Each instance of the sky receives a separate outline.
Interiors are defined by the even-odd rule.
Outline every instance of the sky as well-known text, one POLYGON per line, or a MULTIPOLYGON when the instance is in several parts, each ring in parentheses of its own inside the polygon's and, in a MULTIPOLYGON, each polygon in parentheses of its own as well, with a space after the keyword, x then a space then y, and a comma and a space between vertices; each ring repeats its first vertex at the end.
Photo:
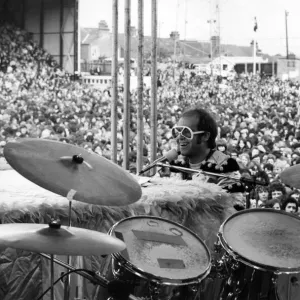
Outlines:
MULTIPOLYGON (((300 56, 300 0, 157 0, 158 12, 158 37, 168 38, 171 32, 177 30, 180 34, 180 39, 204 41, 208 41, 210 37, 210 28, 208 20, 212 19, 216 21, 217 17, 216 13, 211 13, 211 7, 216 7, 217 2, 219 2, 219 25, 221 41, 222 44, 234 44, 244 46, 248 46, 254 37, 254 18, 257 18, 258 29, 255 36, 259 47, 263 52, 273 55, 278 54, 286 55, 286 31, 285 12, 288 12, 287 22, 289 51, 300 56)), ((99 20, 106 20, 111 30, 112 12, 112 0, 80 0, 79 5, 79 23, 81 27, 97 27, 99 20)), ((151 32, 151 0, 144 0, 144 34, 150 36, 151 32)), ((119 32, 124 33, 124 0, 119 0, 119 32)), ((131 25, 137 27, 137 4, 138 0, 131 0, 131 25)))

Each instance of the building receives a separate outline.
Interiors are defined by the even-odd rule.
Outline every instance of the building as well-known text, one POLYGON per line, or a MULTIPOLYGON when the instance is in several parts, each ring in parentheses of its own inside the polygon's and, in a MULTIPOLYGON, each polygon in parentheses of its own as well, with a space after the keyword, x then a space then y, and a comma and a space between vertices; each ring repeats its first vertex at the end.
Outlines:
MULTIPOLYGON (((244 64, 245 66, 248 64, 253 64, 253 57, 249 56, 239 56, 233 57, 222 56, 215 58, 210 64, 211 68, 220 70, 220 67, 222 71, 229 71, 233 70, 235 65, 240 64, 244 64)), ((269 59, 265 59, 262 57, 256 57, 256 64, 258 64, 258 66, 262 63, 267 63, 269 59)), ((257 69, 259 72, 259 67, 257 69)))

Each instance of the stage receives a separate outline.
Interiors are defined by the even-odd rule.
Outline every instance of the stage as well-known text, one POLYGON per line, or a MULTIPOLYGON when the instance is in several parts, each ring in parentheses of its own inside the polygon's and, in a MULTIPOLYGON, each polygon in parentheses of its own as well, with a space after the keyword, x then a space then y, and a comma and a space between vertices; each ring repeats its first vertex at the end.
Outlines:
MULTIPOLYGON (((220 226, 228 217, 235 213, 233 206, 234 199, 216 185, 204 183, 188 183, 181 181, 159 178, 152 181, 147 187, 143 187, 141 200, 131 205, 120 207, 99 206, 73 201, 72 208, 72 226, 84 228, 107 233, 112 226, 122 219, 140 215, 160 217, 183 225, 197 234, 206 244, 214 258, 214 246, 220 226)), ((5 170, 0 171, 0 217, 1 223, 37 223, 46 224, 50 222, 51 218, 59 218, 63 225, 67 225, 69 201, 64 198, 37 186, 9 168, 3 161, 0 166, 5 170)), ((36 299, 43 291, 49 287, 49 261, 38 254, 19 249, 6 248, 2 246, 0 257, 0 299, 7 300, 29 300, 36 299)), ((87 299, 99 300, 97 287, 79 276, 71 275, 71 299, 83 297, 87 299)), ((299 287, 291 284, 290 280, 293 275, 280 275, 278 289, 282 300, 286 299, 291 300, 298 299, 299 287)), ((72 257, 72 266, 79 267, 96 271, 102 269, 103 256, 91 256, 89 257, 72 257)), ((205 283, 207 300, 218 299, 221 280, 212 281, 207 279, 205 283)), ((55 300, 63 300, 63 282, 56 284, 55 295, 55 300)), ((67 270, 55 264, 55 277, 57 278, 67 270)), ((67 257, 56 256, 60 259, 66 261, 67 257)), ((51 298, 49 294, 42 299, 47 300, 51 298)))

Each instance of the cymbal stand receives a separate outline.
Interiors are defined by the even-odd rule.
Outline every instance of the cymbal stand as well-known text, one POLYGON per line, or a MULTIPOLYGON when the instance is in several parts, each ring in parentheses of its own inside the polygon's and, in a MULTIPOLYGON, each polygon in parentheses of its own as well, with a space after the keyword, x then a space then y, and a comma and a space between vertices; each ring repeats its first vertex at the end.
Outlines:
MULTIPOLYGON (((108 288, 110 281, 103 277, 99 271, 97 272, 93 272, 89 273, 87 269, 87 272, 80 270, 76 271, 76 270, 77 269, 70 265, 65 262, 56 258, 55 257, 54 262, 66 268, 66 269, 74 271, 77 274, 87 279, 92 283, 94 284, 98 284, 104 288, 108 288)), ((131 294, 127 296, 129 300, 142 300, 142 298, 136 297, 131 294)), ((51 256, 48 255, 43 253, 40 253, 41 256, 47 259, 51 259, 51 256)))
MULTIPOLYGON (((50 299, 53 300, 54 300, 54 256, 52 253, 50 256, 50 281, 51 291, 50 289, 51 294, 50 299)), ((61 225, 59 220, 52 219, 50 223, 49 224, 49 229, 52 230, 59 230, 61 225)))
POLYGON ((51 280, 51 298, 49 299, 54 300, 54 256, 52 253, 50 256, 50 264, 51 280))
MULTIPOLYGON (((69 202, 68 222, 68 227, 71 227, 72 208, 72 204, 73 198, 76 193, 76 190, 71 189, 68 193, 67 196, 67 198, 69 202)), ((70 274, 68 274, 65 279, 64 284, 64 300, 69 300, 70 296, 70 274)), ((67 256, 67 262, 70 266, 71 262, 71 257, 69 256, 67 256)))

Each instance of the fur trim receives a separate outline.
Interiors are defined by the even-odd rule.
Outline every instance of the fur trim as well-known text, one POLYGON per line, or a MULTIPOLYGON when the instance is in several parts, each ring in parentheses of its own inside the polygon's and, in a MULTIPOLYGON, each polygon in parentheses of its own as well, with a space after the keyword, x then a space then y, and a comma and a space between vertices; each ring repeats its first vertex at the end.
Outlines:
MULTIPOLYGON (((195 232, 207 245, 214 257, 214 243, 217 239, 216 235, 222 222, 236 211, 232 207, 232 196, 228 194, 217 185, 194 181, 185 182, 181 180, 153 178, 152 184, 143 189, 142 199, 132 205, 120 207, 111 207, 85 204, 77 201, 73 201, 71 221, 73 227, 80 227, 98 231, 106 232, 118 221, 133 215, 148 215, 157 216, 180 223, 195 232)), ((0 172, 1 185, 0 190, 0 223, 48 223, 52 217, 60 218, 63 225, 68 225, 68 201, 64 198, 39 187, 26 179, 13 170, 0 172)), ((42 293, 49 281, 49 261, 42 258, 38 254, 7 248, 0 253, 3 262, 1 275, 4 279, 1 283, 0 298, 3 299, 9 295, 10 299, 35 299, 42 293), (30 287, 25 289, 14 288, 15 286, 30 287), (30 293, 24 297, 23 291, 30 293), (12 281, 16 285, 11 285, 12 281)), ((83 257, 84 268, 94 270, 99 270, 103 259, 101 256, 83 257)), ((85 293, 90 299, 95 292, 96 287, 84 284, 85 293)), ((57 266, 54 271, 57 278, 63 270, 57 266)))

